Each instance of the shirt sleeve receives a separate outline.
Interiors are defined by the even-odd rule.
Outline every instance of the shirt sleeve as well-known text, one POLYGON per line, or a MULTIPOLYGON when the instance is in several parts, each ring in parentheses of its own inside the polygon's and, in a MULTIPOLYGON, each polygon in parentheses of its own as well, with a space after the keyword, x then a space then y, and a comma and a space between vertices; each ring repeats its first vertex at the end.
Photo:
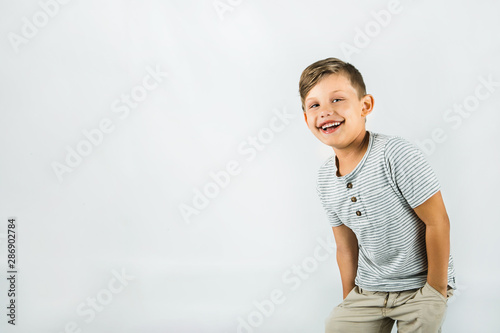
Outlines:
POLYGON ((329 224, 333 227, 339 226, 343 224, 334 210, 331 209, 330 205, 328 205, 325 201, 322 195, 319 185, 319 183, 317 183, 316 190, 322 204, 326 213, 329 224))
POLYGON ((432 168, 426 159, 422 151, 414 144, 401 137, 394 137, 387 142, 384 153, 385 161, 392 179, 412 209, 420 205, 440 190, 440 184, 432 168))

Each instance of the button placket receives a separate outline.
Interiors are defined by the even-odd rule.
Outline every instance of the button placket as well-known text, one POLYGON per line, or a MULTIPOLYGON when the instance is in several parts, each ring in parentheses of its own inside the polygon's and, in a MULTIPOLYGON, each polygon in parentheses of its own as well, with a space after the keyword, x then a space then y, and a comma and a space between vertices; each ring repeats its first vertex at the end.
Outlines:
POLYGON ((349 197, 350 195, 350 200, 353 205, 354 209, 356 209, 355 214, 358 216, 362 216, 362 212, 357 208, 359 204, 358 202, 357 195, 353 192, 351 190, 353 187, 352 183, 350 182, 349 181, 346 185, 347 189, 349 189, 348 192, 349 197))

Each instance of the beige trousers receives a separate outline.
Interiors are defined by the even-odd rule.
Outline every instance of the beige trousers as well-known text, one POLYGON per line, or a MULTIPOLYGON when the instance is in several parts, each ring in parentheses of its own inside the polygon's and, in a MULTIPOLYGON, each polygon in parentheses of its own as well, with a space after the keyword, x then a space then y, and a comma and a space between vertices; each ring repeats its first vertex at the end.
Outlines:
POLYGON ((440 333, 442 324, 445 318, 448 300, 453 294, 453 289, 448 285, 447 298, 427 283, 421 288, 396 292, 377 292, 364 290, 356 285, 343 301, 333 309, 325 321, 325 333, 390 333, 396 320, 398 333, 440 333))

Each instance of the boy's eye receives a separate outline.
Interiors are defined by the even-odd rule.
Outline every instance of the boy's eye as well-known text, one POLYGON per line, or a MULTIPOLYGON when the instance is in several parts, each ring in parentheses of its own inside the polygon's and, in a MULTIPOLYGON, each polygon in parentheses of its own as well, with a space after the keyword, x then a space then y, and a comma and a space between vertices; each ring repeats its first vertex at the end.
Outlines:
MULTIPOLYGON (((315 106, 319 104, 313 104, 309 106, 309 108, 313 108, 315 106)), ((333 99, 332 102, 339 101, 343 100, 341 99, 333 99)))

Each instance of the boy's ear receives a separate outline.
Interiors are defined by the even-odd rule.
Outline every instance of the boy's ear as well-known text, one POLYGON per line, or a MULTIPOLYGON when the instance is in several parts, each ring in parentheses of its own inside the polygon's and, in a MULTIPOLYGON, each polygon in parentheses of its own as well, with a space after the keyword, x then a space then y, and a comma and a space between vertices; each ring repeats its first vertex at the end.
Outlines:
POLYGON ((367 94, 364 96, 364 100, 362 112, 365 116, 371 113, 373 109, 374 105, 374 99, 372 95, 371 94, 367 94))
POLYGON ((306 124, 307 124, 307 114, 304 112, 303 112, 306 124))

